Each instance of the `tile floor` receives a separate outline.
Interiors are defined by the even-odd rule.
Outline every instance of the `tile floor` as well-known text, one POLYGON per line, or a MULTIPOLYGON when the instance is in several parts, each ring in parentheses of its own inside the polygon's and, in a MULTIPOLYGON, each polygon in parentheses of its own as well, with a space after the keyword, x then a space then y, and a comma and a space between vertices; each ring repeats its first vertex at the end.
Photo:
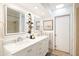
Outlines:
POLYGON ((48 56, 70 56, 70 54, 69 53, 58 50, 49 50, 49 52, 45 55, 48 56))

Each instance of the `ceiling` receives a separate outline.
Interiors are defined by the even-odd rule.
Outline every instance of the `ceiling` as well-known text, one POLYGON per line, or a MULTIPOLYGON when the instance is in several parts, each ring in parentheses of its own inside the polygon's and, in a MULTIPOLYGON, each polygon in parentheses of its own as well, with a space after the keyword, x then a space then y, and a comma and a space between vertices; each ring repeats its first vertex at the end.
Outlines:
MULTIPOLYGON (((30 12, 34 13, 34 14, 44 18, 48 17, 52 17, 51 16, 49 12, 50 9, 53 13, 54 10, 56 10, 56 5, 60 4, 62 3, 16 3, 16 5, 26 10, 26 11, 30 11, 30 12)), ((64 7, 67 8, 71 6, 73 4, 69 3, 64 3, 64 7)))
POLYGON ((17 5, 23 8, 28 11, 30 11, 35 14, 42 17, 50 17, 50 15, 47 9, 43 7, 40 3, 21 3, 17 4, 17 5))
POLYGON ((65 6, 61 8, 68 8, 72 7, 73 4, 71 3, 42 3, 42 6, 47 9, 51 17, 52 17, 52 15, 54 11, 60 9, 60 8, 57 9, 56 6, 62 4, 65 6))
POLYGON ((72 6, 72 3, 42 3, 42 4, 44 7, 53 11, 56 10, 56 6, 60 4, 64 4, 64 8, 67 8, 72 6))

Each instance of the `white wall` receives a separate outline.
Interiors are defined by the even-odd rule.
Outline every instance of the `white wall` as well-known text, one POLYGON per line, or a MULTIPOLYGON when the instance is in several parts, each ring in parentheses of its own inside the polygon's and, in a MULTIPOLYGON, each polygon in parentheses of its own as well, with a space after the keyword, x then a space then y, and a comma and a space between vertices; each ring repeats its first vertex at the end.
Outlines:
POLYGON ((4 30, 3 32, 4 28, 3 30, 4 26, 3 15, 3 4, 0 4, 0 55, 3 55, 3 38, 4 40, 3 36, 4 30))

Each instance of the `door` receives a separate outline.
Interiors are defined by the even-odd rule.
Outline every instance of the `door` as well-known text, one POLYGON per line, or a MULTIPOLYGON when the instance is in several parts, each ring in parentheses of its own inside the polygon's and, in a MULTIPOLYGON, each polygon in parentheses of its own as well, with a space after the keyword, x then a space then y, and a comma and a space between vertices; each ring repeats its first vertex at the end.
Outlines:
POLYGON ((69 23, 69 19, 70 21, 69 15, 65 15, 67 16, 62 16, 56 17, 55 22, 56 20, 56 41, 55 39, 56 43, 56 49, 61 51, 68 52, 69 52, 69 41, 70 43, 69 36, 69 25, 70 27, 69 23))

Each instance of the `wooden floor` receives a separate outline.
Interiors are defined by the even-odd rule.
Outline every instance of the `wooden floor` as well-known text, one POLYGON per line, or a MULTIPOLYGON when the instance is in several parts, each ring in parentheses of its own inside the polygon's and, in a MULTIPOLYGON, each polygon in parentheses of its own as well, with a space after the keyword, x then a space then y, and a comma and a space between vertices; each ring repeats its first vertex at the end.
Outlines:
POLYGON ((51 53, 51 56, 70 56, 70 54, 66 52, 58 50, 50 50, 49 53, 51 53))

